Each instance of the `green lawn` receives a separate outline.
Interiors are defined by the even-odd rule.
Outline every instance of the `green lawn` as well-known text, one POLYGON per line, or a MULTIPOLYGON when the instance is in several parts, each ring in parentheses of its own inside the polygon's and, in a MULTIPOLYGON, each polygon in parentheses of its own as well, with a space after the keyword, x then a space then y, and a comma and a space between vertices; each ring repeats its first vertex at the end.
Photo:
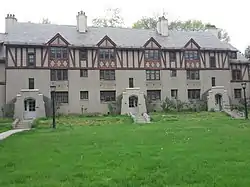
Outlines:
POLYGON ((11 125, 13 121, 12 119, 0 118, 0 133, 5 132, 3 131, 7 131, 11 129, 11 125))
POLYGON ((51 121, 45 120, 40 121, 40 128, 27 132, 17 134, 0 142, 0 187, 88 187, 114 187, 167 187, 210 187, 214 186, 223 187, 250 187, 250 123, 243 120, 234 120, 221 113, 194 113, 192 114, 174 114, 168 115, 156 114, 152 115, 153 123, 145 125, 135 125, 126 117, 95 117, 91 118, 75 117, 59 117, 58 129, 54 130, 47 128, 51 121))

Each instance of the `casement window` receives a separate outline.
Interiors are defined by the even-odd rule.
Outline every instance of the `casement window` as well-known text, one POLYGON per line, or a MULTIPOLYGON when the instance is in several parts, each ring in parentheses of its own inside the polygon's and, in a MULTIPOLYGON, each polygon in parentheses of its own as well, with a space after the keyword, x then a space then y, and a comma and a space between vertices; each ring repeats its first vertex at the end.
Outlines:
POLYGON ((50 59, 67 59, 68 57, 68 49, 64 47, 51 47, 50 50, 50 59))
POLYGON ((176 99, 178 98, 178 90, 176 89, 171 89, 171 98, 176 99))
POLYGON ((242 76, 241 71, 240 69, 235 69, 233 70, 232 71, 232 80, 242 80, 242 76))
POLYGON ((200 99, 200 89, 188 89, 188 99, 200 99))
POLYGON ((86 60, 88 56, 87 51, 88 50, 80 50, 79 53, 79 59, 82 60, 86 60))
POLYGON ((100 91, 100 101, 103 102, 116 101, 116 91, 100 91))
POLYGON ((176 77, 177 75, 177 70, 170 70, 170 76, 172 77, 176 77))
POLYGON ((234 98, 238 99, 242 98, 242 96, 241 93, 242 95, 242 90, 240 89, 234 89, 234 98))
POLYGON ((216 68, 216 60, 215 56, 210 56, 209 58, 210 68, 216 68))
POLYGON ((145 60, 160 60, 160 54, 159 50, 145 50, 145 60))
POLYGON ((212 87, 216 86, 215 77, 212 77, 211 80, 212 87))
POLYGON ((160 70, 146 70, 146 80, 160 80, 160 70))
POLYGON ((114 49, 99 49, 99 60, 114 60, 115 58, 115 53, 114 49))
POLYGON ((100 70, 100 80, 115 80, 115 70, 100 70))
POLYGON ((86 69, 81 69, 80 72, 80 77, 88 77, 88 70, 86 69))
POLYGON ((27 63, 28 67, 36 66, 35 65, 35 54, 33 53, 28 53, 27 59, 27 63))
POLYGON ((53 93, 55 93, 55 99, 56 103, 68 103, 68 92, 57 92, 59 91, 53 93))
POLYGON ((29 78, 28 81, 29 82, 28 84, 29 86, 28 85, 29 89, 34 89, 35 87, 34 78, 29 78))
POLYGON ((169 52, 170 62, 175 62, 176 60, 176 52, 169 52))
POLYGON ((229 58, 232 59, 237 59, 237 52, 229 52, 229 58))
POLYGON ((80 91, 80 100, 88 100, 89 98, 89 96, 88 91, 80 91))
POLYGON ((190 61, 195 61, 199 60, 199 58, 198 51, 185 51, 185 60, 190 61))
POLYGON ((187 80, 199 80, 200 79, 199 70, 187 70, 187 80))
POLYGON ((51 77, 51 81, 63 81, 68 80, 68 70, 64 69, 54 69, 50 70, 51 77))
POLYGON ((152 101, 161 100, 161 90, 147 90, 147 98, 152 101))

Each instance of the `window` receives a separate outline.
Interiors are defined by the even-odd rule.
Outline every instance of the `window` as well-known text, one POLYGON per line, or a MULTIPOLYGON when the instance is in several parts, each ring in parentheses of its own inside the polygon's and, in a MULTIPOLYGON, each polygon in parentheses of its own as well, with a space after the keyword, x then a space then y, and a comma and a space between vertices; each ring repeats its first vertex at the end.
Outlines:
POLYGON ((54 92, 55 94, 55 99, 56 103, 68 103, 68 92, 54 92))
POLYGON ((29 89, 34 89, 35 85, 34 87, 34 78, 30 78, 28 79, 29 83, 29 89))
POLYGON ((87 50, 80 50, 79 52, 79 56, 80 60, 86 60, 88 55, 87 54, 87 50))
POLYGON ((146 80, 160 80, 160 70, 146 70, 146 80))
POLYGON ((199 58, 198 51, 185 51, 185 60, 191 61, 195 60, 199 60, 199 58))
POLYGON ((170 62, 175 62, 176 60, 176 53, 174 52, 169 52, 170 60, 170 62))
POLYGON ((159 50, 145 50, 145 60, 160 60, 160 57, 159 50))
POLYGON ((229 58, 232 59, 237 59, 237 52, 229 52, 229 58))
POLYGON ((80 99, 83 100, 88 100, 89 97, 88 92, 89 91, 80 91, 80 99))
POLYGON ((147 98, 152 101, 159 100, 161 100, 161 90, 147 90, 147 98))
POLYGON ((134 86, 134 82, 133 78, 129 78, 129 88, 133 88, 134 86))
POLYGON ((187 79, 190 80, 199 80, 200 78, 199 74, 199 70, 187 70, 187 79))
POLYGON ((115 70, 100 70, 100 80, 115 80, 115 70))
POLYGON ((171 98, 177 99, 178 97, 178 90, 176 89, 172 89, 171 92, 171 98))
POLYGON ((116 91, 100 91, 100 98, 101 102, 105 102, 114 101, 116 100, 116 91))
POLYGON ((188 89, 188 99, 200 99, 200 89, 188 89))
POLYGON ((50 71, 51 73, 51 81, 57 81, 68 80, 68 70, 62 69, 54 69, 50 71))
POLYGON ((28 66, 35 66, 35 54, 33 53, 28 53, 28 57, 27 61, 29 62, 27 62, 28 66))
POLYGON ((243 98, 241 96, 242 90, 240 89, 234 89, 234 97, 237 99, 243 98))
POLYGON ((215 79, 215 77, 213 77, 211 79, 212 85, 213 86, 211 87, 216 86, 215 79))
POLYGON ((114 49, 100 49, 99 52, 99 60, 106 60, 115 59, 115 54, 114 49))
POLYGON ((235 80, 242 80, 241 71, 240 69, 235 69, 233 70, 232 71, 232 79, 235 80))
POLYGON ((80 72, 80 77, 88 77, 88 70, 86 69, 81 69, 80 72))
POLYGON ((68 52, 67 48, 59 47, 51 47, 50 50, 50 58, 53 59, 64 59, 68 58, 68 52))
POLYGON ((177 70, 170 70, 170 76, 172 77, 176 77, 177 75, 177 70))
POLYGON ((216 68, 216 60, 215 56, 210 56, 209 59, 210 67, 212 68, 216 68))

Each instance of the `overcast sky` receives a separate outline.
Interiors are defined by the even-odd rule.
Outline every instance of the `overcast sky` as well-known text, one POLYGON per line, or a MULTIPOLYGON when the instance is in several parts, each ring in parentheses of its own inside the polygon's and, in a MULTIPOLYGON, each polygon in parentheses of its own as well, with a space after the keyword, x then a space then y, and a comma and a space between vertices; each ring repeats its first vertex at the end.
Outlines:
POLYGON ((52 23, 59 24, 65 24, 76 25, 76 13, 81 10, 85 11, 88 17, 88 24, 91 25, 91 20, 92 18, 104 15, 104 10, 107 8, 120 8, 122 11, 122 16, 124 17, 125 25, 131 27, 132 23, 143 16, 150 16, 157 12, 162 13, 163 11, 167 12, 169 21, 176 20, 180 20, 197 19, 214 24, 218 27, 227 30, 231 38, 231 43, 237 48, 243 52, 247 45, 250 44, 250 39, 249 35, 250 31, 250 24, 247 23, 249 14, 250 2, 247 0, 227 1, 229 0, 209 0, 205 1, 201 0, 154 0, 150 1, 142 0, 73 0, 66 1, 60 0, 42 0, 38 1, 34 0, 1 0, 0 23, 0 32, 4 32, 5 19, 4 19, 7 13, 11 13, 16 15, 18 21, 23 22, 31 21, 32 22, 41 22, 43 18, 48 18, 52 23))

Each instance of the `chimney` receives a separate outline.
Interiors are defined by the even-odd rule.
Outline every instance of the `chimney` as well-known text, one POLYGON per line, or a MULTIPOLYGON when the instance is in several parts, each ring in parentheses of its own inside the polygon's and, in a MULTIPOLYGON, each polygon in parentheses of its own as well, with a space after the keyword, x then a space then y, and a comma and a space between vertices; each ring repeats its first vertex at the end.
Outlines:
POLYGON ((87 32, 87 15, 86 17, 85 12, 81 11, 80 11, 76 17, 77 19, 77 31, 81 33, 87 32))
POLYGON ((169 35, 168 28, 168 20, 163 16, 161 17, 160 17, 158 22, 157 23, 157 30, 158 34, 162 35, 163 36, 167 36, 169 35))
POLYGON ((5 18, 5 33, 9 33, 14 25, 17 23, 17 19, 16 19, 14 14, 7 14, 7 16, 5 18))
POLYGON ((220 29, 216 28, 216 26, 214 25, 207 24, 206 27, 208 31, 218 38, 219 38, 219 35, 220 29))

